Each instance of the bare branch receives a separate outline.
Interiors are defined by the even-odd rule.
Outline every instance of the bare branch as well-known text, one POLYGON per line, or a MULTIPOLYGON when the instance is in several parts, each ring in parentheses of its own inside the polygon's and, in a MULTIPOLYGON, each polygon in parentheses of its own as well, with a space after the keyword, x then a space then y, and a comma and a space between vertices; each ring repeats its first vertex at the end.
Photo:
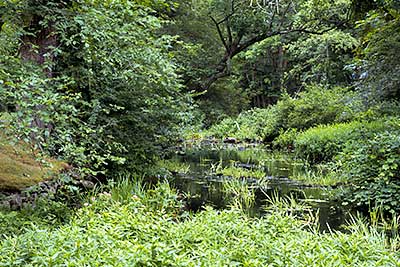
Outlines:
POLYGON ((227 77, 231 74, 224 71, 215 74, 209 77, 205 83, 202 89, 204 90, 204 91, 209 89, 213 83, 220 79, 224 77, 227 77))
POLYGON ((228 45, 231 46, 232 44, 232 38, 233 40, 232 35, 231 28, 229 22, 229 20, 226 21, 226 26, 228 37, 228 45))
POLYGON ((229 49, 229 47, 228 47, 224 38, 218 22, 211 16, 210 17, 216 26, 220 39, 222 42, 227 52, 229 49))

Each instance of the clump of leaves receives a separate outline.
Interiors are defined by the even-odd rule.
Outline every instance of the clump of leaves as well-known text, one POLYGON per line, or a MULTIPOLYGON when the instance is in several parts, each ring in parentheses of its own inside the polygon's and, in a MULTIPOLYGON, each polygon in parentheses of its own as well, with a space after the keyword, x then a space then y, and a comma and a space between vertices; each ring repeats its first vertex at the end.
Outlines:
POLYGON ((389 212, 394 213, 400 211, 400 143, 399 131, 394 132, 387 132, 379 133, 371 138, 358 140, 348 143, 339 157, 339 163, 341 167, 342 174, 348 182, 349 186, 347 191, 343 197, 344 201, 363 208, 380 206, 384 212, 389 212))
POLYGON ((218 138, 233 137, 243 140, 263 141, 264 139, 271 138, 277 135, 277 130, 276 125, 277 121, 276 108, 271 107, 264 109, 254 109, 241 113, 238 117, 234 118, 227 118, 210 128, 209 134, 218 138))
POLYGON ((287 94, 283 95, 280 101, 278 101, 277 106, 280 118, 280 127, 285 130, 292 128, 302 130, 322 124, 328 124, 336 122, 343 122, 351 120, 355 115, 363 109, 362 105, 359 98, 356 93, 351 92, 348 88, 338 87, 331 88, 319 85, 308 85, 306 89, 293 97, 287 94))

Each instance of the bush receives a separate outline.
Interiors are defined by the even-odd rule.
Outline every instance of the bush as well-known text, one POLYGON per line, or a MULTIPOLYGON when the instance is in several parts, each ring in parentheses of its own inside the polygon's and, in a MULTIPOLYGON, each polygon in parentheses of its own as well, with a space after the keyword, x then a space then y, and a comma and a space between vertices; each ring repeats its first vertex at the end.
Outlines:
POLYGON ((145 163, 150 163, 178 138, 183 122, 191 118, 188 112, 187 99, 181 91, 182 87, 171 50, 175 37, 158 34, 164 21, 148 8, 131 1, 83 1, 63 3, 56 1, 20 1, 1 4, 0 20, 7 31, 0 30, 0 103, 12 107, 16 107, 12 115, 15 123, 8 126, 11 134, 21 140, 26 139, 45 152, 53 156, 59 157, 77 167, 86 174, 95 175, 110 169, 109 175, 128 168, 140 171, 145 163), (38 47, 29 51, 34 55, 28 56, 18 52, 27 45, 22 41, 29 36, 38 47), (46 38, 57 36, 56 47, 40 40, 44 37, 39 32, 46 32, 46 38), (43 57, 44 63, 30 59, 43 56, 42 49, 47 51, 43 57))
POLYGON ((273 106, 265 109, 261 109, 257 108, 241 113, 236 119, 230 118, 225 118, 222 122, 218 124, 213 126, 209 131, 210 134, 218 138, 233 137, 243 140, 263 141, 264 140, 272 139, 278 135, 278 130, 277 126, 278 118, 277 108, 273 106))
POLYGON ((243 140, 247 139, 251 140, 272 142, 280 133, 288 131, 274 144, 281 147, 288 147, 292 145, 292 141, 295 136, 295 130, 288 130, 290 129, 303 130, 321 124, 325 124, 348 121, 355 117, 362 109, 362 105, 357 95, 346 88, 337 87, 330 89, 323 88, 320 86, 314 85, 307 87, 305 91, 298 94, 296 98, 292 97, 287 94, 283 95, 281 100, 275 105, 264 109, 253 109, 242 113, 236 118, 227 118, 218 124, 210 128, 210 134, 218 138, 233 137, 243 140))
POLYGON ((371 138, 374 134, 385 131, 387 129, 394 126, 389 122, 378 121, 370 122, 361 122, 355 121, 348 123, 341 123, 329 125, 321 125, 307 130, 296 137, 294 144, 296 153, 300 156, 306 158, 312 162, 329 161, 342 150, 347 142, 360 139, 371 138))
POLYGON ((294 128, 291 128, 285 131, 281 130, 279 135, 273 142, 274 147, 277 148, 292 150, 293 149, 293 145, 296 138, 299 133, 299 131, 298 130, 294 128))
POLYGON ((207 91, 206 94, 197 101, 199 108, 204 116, 204 123, 206 127, 210 127, 211 125, 221 121, 227 117, 232 117, 236 116, 243 111, 250 108, 249 102, 249 97, 245 91, 244 92, 237 80, 233 77, 229 77, 231 79, 221 80, 217 82, 213 85, 212 89, 207 91))
POLYGON ((49 200, 45 198, 41 198, 36 201, 34 206, 27 206, 17 211, 13 211, 6 209, 0 208, 0 237, 2 238, 5 236, 18 235, 26 232, 33 228, 38 227, 51 229, 59 227, 69 221, 73 213, 73 211, 69 205, 64 200, 64 202, 49 200))
POLYGON ((345 202, 349 202, 357 206, 370 207, 380 206, 386 212, 400 212, 400 131, 392 132, 387 131, 375 134, 372 138, 355 140, 347 144, 339 157, 342 174, 347 180, 350 186, 343 197, 345 202))
POLYGON ((368 106, 366 110, 356 114, 355 117, 358 120, 365 120, 369 121, 378 120, 382 118, 383 117, 390 117, 397 116, 400 112, 400 102, 396 101, 384 101, 377 103, 372 103, 374 104, 368 106))
POLYGON ((296 98, 294 98, 285 93, 281 100, 277 102, 277 107, 279 115, 281 128, 286 129, 292 128, 301 129, 306 129, 321 124, 329 124, 335 122, 343 122, 351 120, 358 111, 359 113, 362 109, 362 105, 356 94, 352 92, 347 88, 335 87, 331 89, 324 88, 318 85, 311 85, 306 88, 306 90, 298 94, 296 98))

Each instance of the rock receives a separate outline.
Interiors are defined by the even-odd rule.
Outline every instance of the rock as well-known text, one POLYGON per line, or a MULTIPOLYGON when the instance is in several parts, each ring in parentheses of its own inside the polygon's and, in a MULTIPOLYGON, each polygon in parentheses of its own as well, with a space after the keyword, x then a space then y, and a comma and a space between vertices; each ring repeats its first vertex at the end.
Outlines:
POLYGON ((81 180, 80 182, 82 186, 86 189, 93 189, 95 186, 96 185, 92 182, 87 180, 81 180))
POLYGON ((237 139, 233 137, 228 137, 223 140, 224 143, 235 144, 237 143, 237 139))
POLYGON ((22 199, 20 195, 18 194, 16 194, 12 196, 9 201, 9 205, 11 209, 16 210, 21 208, 22 206, 22 199))

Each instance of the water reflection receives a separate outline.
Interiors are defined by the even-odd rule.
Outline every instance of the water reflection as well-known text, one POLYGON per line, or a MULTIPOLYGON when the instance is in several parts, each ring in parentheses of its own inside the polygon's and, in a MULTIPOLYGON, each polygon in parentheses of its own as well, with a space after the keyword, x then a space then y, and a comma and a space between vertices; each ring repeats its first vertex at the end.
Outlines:
POLYGON ((329 198, 330 189, 323 187, 306 185, 290 179, 296 173, 304 171, 304 165, 300 162, 293 159, 291 155, 287 154, 273 154, 263 149, 257 148, 248 149, 228 147, 220 149, 210 149, 190 150, 177 156, 173 159, 190 165, 190 171, 185 174, 176 174, 173 183, 178 190, 186 193, 189 197, 189 208, 195 211, 202 209, 206 204, 211 205, 217 208, 225 208, 231 203, 224 192, 224 183, 235 178, 212 174, 210 170, 216 164, 220 164, 223 166, 235 166, 247 169, 261 168, 266 174, 265 179, 241 178, 249 186, 254 189, 255 197, 255 204, 248 212, 255 216, 261 216, 265 213, 264 208, 270 198, 276 196, 284 197, 288 196, 293 198, 300 202, 306 203, 317 213, 321 231, 325 231, 331 229, 339 229, 341 225, 345 222, 346 214, 342 208, 338 207, 338 203, 331 201, 329 198))

